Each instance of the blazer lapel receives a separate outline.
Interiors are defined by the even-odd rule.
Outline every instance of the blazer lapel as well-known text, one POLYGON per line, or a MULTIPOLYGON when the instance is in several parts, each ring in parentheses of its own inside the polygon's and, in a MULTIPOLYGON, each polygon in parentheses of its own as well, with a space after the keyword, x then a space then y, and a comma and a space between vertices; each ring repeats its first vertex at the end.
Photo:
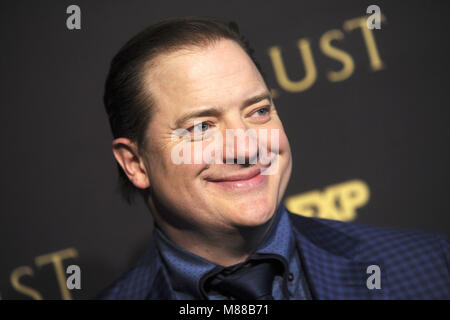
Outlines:
POLYGON ((335 300, 344 299, 388 299, 388 293, 386 287, 386 279, 383 277, 381 289, 369 289, 367 286, 367 280, 372 273, 367 274, 367 268, 371 265, 377 265, 384 270, 382 261, 372 261, 365 259, 362 262, 358 257, 359 240, 351 237, 315 219, 302 217, 291 213, 291 219, 293 224, 300 255, 302 259, 302 263, 311 292, 314 299, 331 299, 335 300))

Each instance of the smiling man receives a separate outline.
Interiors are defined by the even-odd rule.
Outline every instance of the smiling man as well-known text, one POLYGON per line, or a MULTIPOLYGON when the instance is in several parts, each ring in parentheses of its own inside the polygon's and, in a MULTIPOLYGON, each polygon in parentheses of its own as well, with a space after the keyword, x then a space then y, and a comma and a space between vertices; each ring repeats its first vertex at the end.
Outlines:
POLYGON ((104 291, 100 297, 107 299, 295 299, 448 298, 449 280, 445 253, 446 239, 438 235, 393 231, 326 220, 305 218, 289 213, 281 203, 293 168, 289 143, 268 88, 246 40, 239 33, 236 24, 228 25, 214 19, 191 17, 163 21, 148 28, 129 41, 114 58, 106 83, 104 100, 114 137, 113 152, 118 164, 121 189, 125 198, 130 202, 134 193, 141 194, 155 221, 153 238, 149 249, 136 266, 104 291), (369 284, 367 269, 378 267, 373 285, 369 284))

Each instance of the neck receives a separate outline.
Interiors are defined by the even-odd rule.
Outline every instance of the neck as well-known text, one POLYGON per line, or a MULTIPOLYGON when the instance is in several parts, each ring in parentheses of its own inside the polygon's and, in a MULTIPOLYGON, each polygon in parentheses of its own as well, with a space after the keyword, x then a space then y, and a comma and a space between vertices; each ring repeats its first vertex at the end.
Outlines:
POLYGON ((173 215, 165 214, 163 215, 159 212, 167 212, 167 209, 162 209, 160 205, 155 205, 154 201, 148 201, 147 206, 152 213, 156 224, 166 236, 170 240, 180 247, 215 264, 223 266, 230 266, 245 261, 256 249, 268 232, 275 218, 276 214, 264 224, 252 227, 231 227, 227 228, 215 226, 199 226, 192 224, 179 222, 183 219, 169 219, 173 215))
POLYGON ((215 264, 223 266, 230 266, 245 261, 256 249, 268 232, 275 218, 276 213, 266 222, 260 225, 251 227, 245 226, 230 226, 200 225, 187 221, 181 217, 175 214, 168 214, 170 210, 166 208, 158 201, 156 197, 149 196, 146 202, 148 209, 153 213, 153 217, 157 225, 166 236, 170 240, 180 247, 215 264))
POLYGON ((269 230, 273 220, 271 219, 263 225, 252 227, 243 227, 232 230, 215 230, 210 228, 186 229, 178 229, 169 224, 165 223, 159 219, 154 214, 156 224, 172 242, 192 253, 218 265, 225 266, 230 266, 246 260, 254 251, 261 242, 269 230))

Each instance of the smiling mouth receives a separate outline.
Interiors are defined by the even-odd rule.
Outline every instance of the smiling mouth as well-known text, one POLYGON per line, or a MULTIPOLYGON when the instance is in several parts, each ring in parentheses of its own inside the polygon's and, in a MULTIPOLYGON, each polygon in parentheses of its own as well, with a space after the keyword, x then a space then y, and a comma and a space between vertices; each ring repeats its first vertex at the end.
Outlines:
POLYGON ((206 181, 223 188, 228 189, 235 190, 250 189, 258 187, 264 184, 267 180, 268 175, 261 175, 261 167, 255 167, 248 170, 243 171, 232 174, 225 175, 212 178, 207 178, 206 181))

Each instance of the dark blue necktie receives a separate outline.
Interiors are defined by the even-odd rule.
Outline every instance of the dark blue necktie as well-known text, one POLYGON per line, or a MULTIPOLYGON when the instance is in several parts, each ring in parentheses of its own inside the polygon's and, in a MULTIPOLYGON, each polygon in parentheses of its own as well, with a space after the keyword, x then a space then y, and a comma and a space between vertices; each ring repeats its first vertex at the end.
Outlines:
POLYGON ((286 280, 287 266, 285 259, 281 256, 273 254, 253 254, 250 258, 243 262, 229 267, 217 267, 203 277, 200 282, 201 290, 206 298, 210 292, 217 292, 224 296, 234 299, 241 300, 273 300, 272 291, 272 286, 274 278, 277 274, 283 276, 283 291, 286 299, 288 298, 286 280))

